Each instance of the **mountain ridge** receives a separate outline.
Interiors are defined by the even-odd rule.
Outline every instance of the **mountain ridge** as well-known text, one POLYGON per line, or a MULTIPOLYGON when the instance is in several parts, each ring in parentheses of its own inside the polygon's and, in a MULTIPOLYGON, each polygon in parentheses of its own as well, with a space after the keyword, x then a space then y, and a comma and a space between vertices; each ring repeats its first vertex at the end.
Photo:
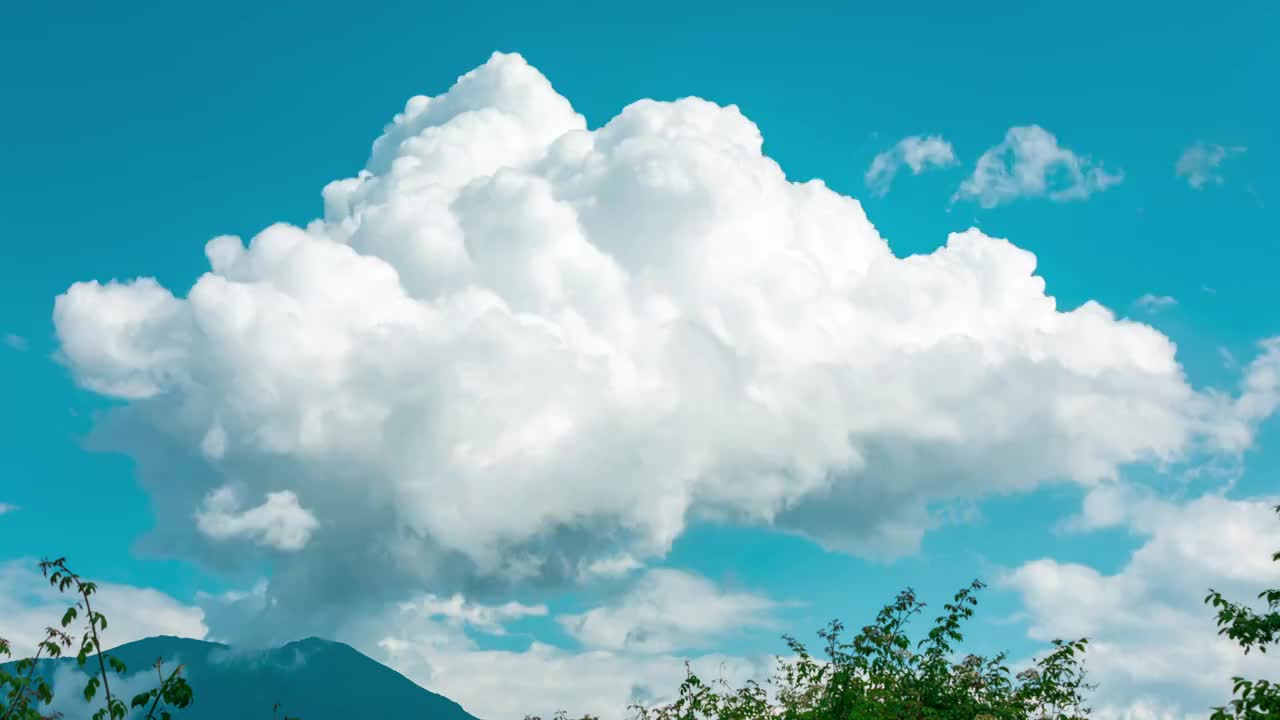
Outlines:
MULTIPOLYGON (((398 718, 429 720, 478 720, 455 701, 419 686, 408 678, 346 644, 312 636, 267 649, 237 648, 223 643, 162 635, 125 643, 105 651, 128 665, 124 678, 111 675, 114 693, 125 700, 158 684, 153 668, 157 658, 163 658, 167 671, 182 662, 184 674, 193 689, 193 704, 173 714, 180 720, 223 720, 227 718, 271 718, 273 705, 281 704, 281 714, 308 720, 350 720, 354 718, 394 716, 398 718)), ((83 675, 73 657, 41 660, 37 671, 52 683, 56 699, 47 710, 63 712, 64 720, 88 720, 95 707, 83 701, 83 675)))

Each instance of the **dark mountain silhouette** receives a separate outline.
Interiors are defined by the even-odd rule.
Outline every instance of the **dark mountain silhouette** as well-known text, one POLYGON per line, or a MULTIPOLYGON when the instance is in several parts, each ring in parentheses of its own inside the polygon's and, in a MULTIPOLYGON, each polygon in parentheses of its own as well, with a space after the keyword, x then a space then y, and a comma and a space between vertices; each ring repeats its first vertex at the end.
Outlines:
MULTIPOLYGON (((281 703, 280 716, 296 716, 304 720, 345 720, 386 717, 408 720, 477 720, 454 701, 431 692, 345 644, 312 637, 267 650, 240 650, 217 643, 161 635, 125 644, 107 652, 125 662, 129 670, 123 680, 111 674, 112 689, 128 703, 132 695, 158 685, 154 665, 158 657, 164 659, 167 670, 184 663, 184 674, 194 690, 194 702, 186 709, 174 713, 175 720, 271 719, 273 704, 281 703)), ((55 702, 51 709, 63 712, 65 720, 88 720, 93 708, 82 700, 83 681, 73 657, 41 661, 40 673, 54 682, 55 702)))

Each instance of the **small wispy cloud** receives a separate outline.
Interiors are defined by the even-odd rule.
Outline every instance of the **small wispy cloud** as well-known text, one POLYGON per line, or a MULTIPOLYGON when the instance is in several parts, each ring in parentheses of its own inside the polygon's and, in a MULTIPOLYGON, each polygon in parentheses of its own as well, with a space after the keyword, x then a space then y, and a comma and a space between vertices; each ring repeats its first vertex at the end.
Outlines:
POLYGON ((1259 208, 1266 207, 1261 195, 1254 184, 1250 182, 1245 185, 1245 191, 1254 201, 1259 208))
POLYGON ((1174 297, 1166 295, 1156 295, 1151 293, 1147 293, 1139 297, 1135 302, 1136 305, 1151 312, 1153 312, 1177 305, 1177 301, 1174 297))
POLYGON ((864 178, 867 186, 878 196, 883 196, 887 193, 894 178, 903 165, 909 167, 914 175, 918 175, 931 167, 943 167, 955 164, 956 158, 952 145, 939 136, 921 136, 917 135, 904 138, 890 148, 878 154, 873 160, 864 178))
POLYGON ((0 515, 8 514, 15 511, 19 509, 18 506, 12 504, 0 502, 0 515))
POLYGON ((1223 184, 1223 178, 1219 171, 1220 166, 1229 157, 1244 153, 1246 148, 1238 146, 1228 147, 1216 144, 1207 145, 1197 140, 1195 144, 1185 149, 1180 156, 1175 166, 1176 176, 1184 178, 1193 189, 1200 190, 1210 184, 1223 184))
POLYGON ((977 161, 973 174, 963 182, 951 200, 973 199, 986 209, 1015 199, 1027 197, 1046 197, 1055 202, 1084 199, 1123 181, 1123 173, 1107 171, 1088 157, 1079 155, 1071 150, 1060 146, 1055 136, 1038 125, 1011 127, 1002 142, 986 151, 977 161))
POLYGON ((19 335, 12 333, 6 333, 3 337, 4 344, 10 348, 21 352, 25 351, 30 347, 27 339, 19 335))
POLYGON ((506 623, 528 617, 541 617, 549 615, 545 604, 527 605, 513 601, 500 605, 487 605, 468 601, 463 595, 457 593, 447 598, 432 594, 427 594, 413 601, 401 603, 400 611, 430 619, 442 619, 451 623, 468 625, 489 634, 502 636, 507 634, 506 623))

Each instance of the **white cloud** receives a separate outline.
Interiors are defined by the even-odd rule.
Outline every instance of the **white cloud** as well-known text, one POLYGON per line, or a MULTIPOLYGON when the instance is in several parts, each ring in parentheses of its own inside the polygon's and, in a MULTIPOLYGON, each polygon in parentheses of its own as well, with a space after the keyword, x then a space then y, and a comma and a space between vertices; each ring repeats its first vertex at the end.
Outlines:
MULTIPOLYGON (((50 679, 50 685, 54 696, 51 703, 41 705, 41 713, 47 717, 64 718, 68 720, 90 720, 96 712, 103 709, 106 702, 105 693, 98 691, 92 701, 86 701, 83 692, 86 677, 83 671, 70 665, 63 664, 57 667, 50 679)), ((110 679, 111 688, 114 696, 128 701, 134 696, 157 686, 154 668, 149 667, 141 670, 134 668, 123 676, 113 675, 110 679)), ((126 715, 126 720, 145 720, 145 708, 131 709, 126 715)), ((166 666, 172 670, 172 658, 166 658, 166 666)))
MULTIPOLYGON (((98 590, 94 596, 94 610, 107 616, 108 626, 102 637, 104 650, 139 639, 165 634, 202 639, 207 631, 202 610, 182 603, 168 595, 152 589, 102 582, 98 582, 98 590)), ((15 657, 27 657, 34 653, 37 643, 43 639, 46 626, 57 626, 66 608, 75 603, 76 598, 67 593, 59 593, 38 570, 38 563, 32 559, 23 558, 0 562, 0 636, 10 640, 15 657)), ((78 641, 78 624, 71 628, 78 641)))
POLYGON ((1219 346, 1217 350, 1220 359, 1221 359, 1223 368, 1229 370, 1234 370, 1238 368, 1239 364, 1234 355, 1227 347, 1219 346))
POLYGON ((587 647, 608 650, 625 650, 642 653, 664 653, 704 646, 711 639, 737 629, 772 626, 770 612, 776 605, 769 599, 747 592, 724 592, 706 578, 673 569, 652 569, 615 605, 599 607, 581 614, 561 616, 557 619, 570 635, 587 647))
POLYGON ((6 333, 3 337, 4 344, 14 350, 21 352, 25 351, 30 347, 27 339, 19 335, 12 333, 6 333))
POLYGON ((1225 411, 1229 418, 1219 423, 1216 441, 1219 446, 1231 452, 1239 453, 1251 446, 1258 424, 1275 414, 1280 408, 1280 338, 1271 338, 1258 343, 1259 353, 1244 369, 1240 392, 1225 411))
POLYGON ((500 605, 487 605, 468 602, 462 594, 455 594, 448 598, 442 598, 432 594, 427 594, 417 600, 400 604, 401 612, 431 619, 442 618, 452 622, 473 627, 492 634, 505 634, 504 623, 525 617, 547 616, 548 611, 545 605, 526 605, 513 601, 500 605))
MULTIPOLYGON (((601 650, 573 652, 535 641, 525 651, 481 650, 462 639, 436 636, 427 642, 422 635, 387 636, 372 654, 415 681, 458 702, 470 713, 483 718, 517 719, 530 714, 548 717, 558 710, 591 714, 606 720, 620 720, 631 715, 627 707, 638 702, 653 706, 672 700, 685 676, 684 656, 637 654, 601 650)), ((691 658, 693 670, 706 680, 724 679, 733 687, 741 687, 748 680, 763 680, 775 667, 772 656, 749 657, 714 654, 691 658)))
POLYGON ((1176 177, 1185 178, 1191 187, 1198 190, 1210 184, 1222 184, 1223 180, 1219 169, 1224 160, 1233 155, 1242 154, 1246 149, 1242 147, 1226 147, 1216 144, 1206 145, 1201 141, 1183 150, 1175 166, 1176 177))
POLYGON ((0 502, 0 516, 18 510, 18 506, 12 504, 0 502))
POLYGON ((261 505, 241 511, 234 490, 227 485, 209 494, 205 499, 203 507, 195 513, 196 524, 200 532, 214 540, 245 539, 283 551, 296 551, 304 548, 318 525, 314 516, 299 505, 297 496, 291 491, 269 492, 261 505))
POLYGON ((1230 676, 1272 677, 1280 670, 1280 658, 1252 653, 1246 657, 1231 640, 1217 635, 1213 609, 1201 602, 1211 586, 1238 601, 1252 601, 1263 588, 1280 586, 1280 566, 1269 560, 1280 544, 1280 523, 1271 508, 1276 499, 1231 500, 1211 494, 1179 505, 1133 488, 1106 485, 1090 493, 1073 527, 1079 530, 1121 526, 1148 538, 1120 571, 1109 576, 1085 565, 1042 559, 1026 563, 1002 578, 1002 584, 1019 592, 1031 617, 1030 637, 1037 639, 1091 637, 1086 663, 1093 681, 1100 683, 1093 703, 1098 717, 1131 720, 1203 717, 1210 706, 1224 704, 1231 696, 1230 676))
POLYGON ((878 154, 873 160, 865 176, 865 182, 872 191, 881 196, 887 194, 891 184, 899 169, 906 164, 916 176, 930 167, 944 167, 956 163, 956 158, 951 144, 939 136, 910 136, 901 140, 891 148, 878 154))
MULTIPOLYGON (((260 559, 238 537, 297 551, 272 557, 273 581, 260 632, 292 635, 322 631, 338 616, 432 592, 490 599, 512 585, 551 585, 624 572, 662 557, 691 521, 725 519, 803 533, 830 548, 887 558, 914 551, 933 522, 929 503, 1029 490, 1056 478, 1092 485, 1128 463, 1175 461, 1208 447, 1240 448, 1268 404, 1195 390, 1186 382, 1168 337, 1092 302, 1061 310, 1036 273, 1035 255, 975 229, 953 235, 934 253, 898 259, 853 200, 814 182, 795 184, 762 152, 760 131, 736 109, 690 98, 671 103, 641 100, 595 131, 519 56, 496 55, 441 96, 413 98, 375 144, 366 170, 324 188, 324 217, 303 228, 274 224, 250 240, 216 237, 205 248, 211 268, 180 298, 153 280, 75 284, 55 302, 55 324, 63 355, 81 385, 129 402, 100 426, 97 445, 131 453, 158 513, 153 546, 232 571, 260 559), (242 512, 216 493, 231 484, 247 497, 295 497, 242 512)), ((1022 193, 1055 166, 1093 189, 1108 179, 1030 129, 1015 129, 1007 142, 1018 162, 1003 176, 980 161, 983 199, 1022 193)))
POLYGON ((1002 142, 984 152, 977 162, 972 176, 962 183, 952 200, 973 199, 986 209, 1022 197, 1045 197, 1054 201, 1083 199, 1120 182, 1124 173, 1111 173, 1091 160, 1059 145, 1056 137, 1037 125, 1010 128, 1002 142))
POLYGON ((593 560, 589 562, 585 562, 580 566, 579 573, 580 580, 588 581, 594 578, 615 578, 624 576, 643 567, 642 563, 630 555, 625 553, 593 560))
POLYGON ((1150 293, 1145 293, 1134 302, 1139 306, 1152 312, 1177 305, 1177 299, 1171 296, 1157 295, 1150 293))
POLYGON ((454 699, 475 716, 490 718, 520 718, 532 713, 547 717, 558 710, 592 714, 610 720, 631 716, 627 706, 637 702, 652 704, 673 700, 683 678, 686 659, 706 681, 722 677, 739 687, 749 679, 763 680, 774 667, 771 654, 749 657, 718 654, 690 655, 671 651, 720 637, 736 630, 733 613, 742 612, 740 622, 760 624, 771 603, 754 595, 726 592, 704 578, 674 570, 652 570, 615 603, 559 619, 585 647, 573 650, 535 641, 522 650, 483 650, 464 631, 462 617, 468 625, 477 614, 486 617, 480 628, 491 634, 506 634, 500 624, 522 613, 509 613, 499 620, 494 608, 458 601, 449 612, 425 614, 411 610, 345 627, 347 641, 428 688, 454 699))

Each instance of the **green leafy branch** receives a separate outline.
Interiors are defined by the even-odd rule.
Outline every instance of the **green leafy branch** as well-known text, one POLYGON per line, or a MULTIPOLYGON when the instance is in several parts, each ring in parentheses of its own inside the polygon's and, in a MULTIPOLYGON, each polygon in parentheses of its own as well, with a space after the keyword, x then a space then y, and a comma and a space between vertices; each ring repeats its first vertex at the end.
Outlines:
POLYGON ((844 639, 844 625, 835 619, 817 633, 824 642, 824 659, 818 659, 795 637, 784 636, 793 658, 777 658, 777 670, 769 682, 774 692, 752 681, 736 691, 722 681, 707 684, 686 666, 686 676, 674 701, 657 707, 631 706, 638 720, 976 720, 1074 720, 1088 716, 1089 709, 1083 705, 1085 692, 1094 688, 1084 681, 1083 656, 1088 640, 1054 641, 1054 649, 1014 679, 1002 653, 991 659, 971 654, 955 661, 955 648, 963 641, 962 624, 973 615, 983 583, 976 581, 956 593, 925 637, 913 646, 906 631, 910 620, 925 607, 911 588, 903 591, 851 640, 844 639))
MULTIPOLYGON (((1252 649, 1264 654, 1269 646, 1280 642, 1280 589, 1265 590, 1257 596, 1266 602, 1267 611, 1260 613, 1248 607, 1228 601, 1221 593, 1211 589, 1204 601, 1217 609, 1218 634, 1227 636, 1241 646, 1246 656, 1252 649)), ((1211 720, 1273 720, 1280 716, 1280 683, 1264 680, 1252 681, 1238 676, 1233 678, 1233 699, 1228 705, 1214 707, 1211 720)), ((1272 555, 1272 561, 1280 562, 1280 550, 1272 555)), ((1280 514, 1280 504, 1273 509, 1280 514)))

